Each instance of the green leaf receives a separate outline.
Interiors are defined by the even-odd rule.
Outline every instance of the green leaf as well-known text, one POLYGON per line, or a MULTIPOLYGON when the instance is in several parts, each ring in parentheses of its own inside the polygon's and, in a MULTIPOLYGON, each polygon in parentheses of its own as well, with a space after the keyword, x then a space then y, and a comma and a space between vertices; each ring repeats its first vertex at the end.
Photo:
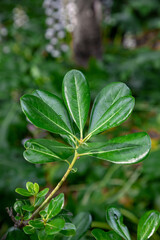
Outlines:
POLYGON ((100 119, 113 104, 121 98, 127 96, 131 95, 131 91, 130 90, 124 83, 120 82, 116 82, 108 85, 102 89, 95 99, 92 107, 90 119, 90 129, 93 129, 97 124, 100 119))
POLYGON ((141 218, 138 225, 138 230, 137 239, 140 240, 144 240, 148 239, 156 232, 160 225, 160 213, 158 211, 152 210, 147 212, 141 217, 141 218))
POLYGON ((41 197, 40 198, 38 197, 37 197, 35 202, 34 207, 36 207, 42 204, 42 203, 45 199, 45 196, 41 197))
POLYGON ((66 145, 52 140, 40 139, 31 139, 25 142, 25 144, 26 151, 24 153, 24 158, 29 162, 37 164, 42 164, 50 162, 58 161, 67 159, 67 158, 73 154, 73 148, 66 145))
POLYGON ((11 228, 8 230, 6 238, 3 239, 7 240, 29 240, 29 238, 22 230, 14 228, 13 226, 12 228, 11 228))
POLYGON ((79 129, 82 137, 83 129, 86 122, 90 105, 90 96, 89 87, 87 82, 83 74, 79 71, 75 70, 70 70, 65 76, 63 81, 62 90, 63 97, 68 110, 79 129))
POLYGON ((34 184, 31 182, 27 182, 26 185, 27 190, 32 193, 34 193, 34 184))
POLYGON ((106 130, 117 126, 124 122, 129 116, 131 113, 134 107, 135 101, 133 97, 131 96, 124 96, 126 97, 122 97, 112 104, 100 118, 94 125, 91 125, 90 124, 88 138, 90 135, 90 137, 106 130))
POLYGON ((21 214, 22 212, 22 208, 24 204, 23 203, 23 202, 18 200, 18 201, 15 202, 13 207, 16 212, 21 214))
POLYGON ((80 213, 74 218, 73 223, 76 227, 76 232, 75 236, 67 238, 69 239, 67 240, 78 240, 82 238, 90 227, 92 219, 91 215, 89 213, 85 212, 82 212, 80 213))
POLYGON ((47 212, 45 210, 41 210, 39 213, 42 218, 46 218, 47 214, 47 212))
POLYGON ((31 220, 29 221, 29 225, 30 225, 35 228, 40 229, 38 228, 43 228, 44 226, 44 222, 40 219, 34 219, 36 220, 31 220))
POLYGON ((47 215, 48 219, 49 219, 55 216, 60 212, 64 205, 64 194, 62 193, 60 194, 51 200, 47 208, 47 215))
MULTIPOLYGON (((48 95, 48 99, 46 100, 47 97, 45 98, 41 96, 36 96, 27 94, 21 97, 21 106, 24 113, 27 117, 34 125, 38 127, 54 133, 61 134, 69 135, 73 135, 72 132, 70 125, 66 124, 64 118, 63 120, 64 114, 63 115, 64 111, 65 108, 62 102, 59 98, 52 94, 45 92, 46 93, 42 95, 48 95)), ((67 118, 67 111, 66 114, 65 118, 67 118)), ((39 90, 38 93, 40 92, 39 90)))
POLYGON ((65 223, 64 219, 60 218, 57 218, 47 223, 45 227, 45 231, 47 235, 53 235, 59 232, 64 228, 65 224, 65 223))
POLYGON ((34 190, 35 194, 38 194, 39 190, 39 185, 36 183, 34 183, 34 190))
POLYGON ((49 191, 49 188, 46 188, 44 189, 37 194, 37 197, 41 197, 46 196, 46 195, 49 191))
POLYGON ((26 211, 31 212, 34 210, 34 206, 28 205, 23 205, 22 209, 26 211))
POLYGON ((65 223, 65 225, 63 229, 61 231, 62 234, 66 236, 71 236, 75 235, 76 231, 76 228, 74 224, 70 223, 65 223))
POLYGON ((29 225, 28 225, 24 227, 23 230, 25 233, 31 235, 29 234, 34 234, 35 230, 35 228, 29 225))
POLYGON ((32 214, 31 212, 26 212, 24 216, 24 220, 29 220, 31 218, 32 214))
POLYGON ((103 143, 88 143, 80 148, 78 149, 78 153, 82 154, 83 155, 88 155, 105 160, 115 163, 120 164, 131 164, 136 163, 143 160, 147 155, 148 154, 151 147, 151 142, 150 138, 148 134, 143 132, 138 132, 140 133, 135 133, 115 138, 111 140, 107 141, 107 143, 101 142, 103 143))
POLYGON ((26 189, 18 188, 14 191, 23 196, 27 196, 28 197, 33 195, 33 193, 28 192, 26 189))
POLYGON ((122 240, 120 236, 116 233, 113 231, 106 232, 100 229, 94 229, 92 232, 92 234, 95 238, 97 240, 122 240))
POLYGON ((55 238, 51 235, 50 237, 50 235, 46 235, 46 234, 45 230, 41 230, 39 231, 38 232, 38 240, 52 240, 55 238))
POLYGON ((126 240, 131 240, 130 235, 128 229, 123 223, 123 217, 120 211, 117 209, 113 207, 109 207, 107 210, 106 218, 109 225, 113 230, 123 238, 126 240))

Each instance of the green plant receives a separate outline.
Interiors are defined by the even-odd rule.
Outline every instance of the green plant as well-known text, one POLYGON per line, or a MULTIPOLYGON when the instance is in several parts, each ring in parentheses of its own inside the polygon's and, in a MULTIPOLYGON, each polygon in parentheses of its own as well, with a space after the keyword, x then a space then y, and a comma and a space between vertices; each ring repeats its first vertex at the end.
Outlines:
MULTIPOLYGON (((106 232, 100 229, 95 229, 92 231, 92 235, 94 236, 96 240, 119 240, 123 239, 127 240, 131 240, 130 234, 126 225, 124 225, 123 221, 123 217, 121 213, 117 208, 113 207, 110 207, 107 209, 106 218, 109 225, 114 231, 110 231, 106 232)), ((146 240, 148 239, 156 232, 160 225, 160 214, 159 212, 154 210, 150 210, 143 215, 139 221, 138 225, 137 234, 137 240, 146 240)))
MULTIPOLYGON (((77 160, 85 156, 89 156, 102 159, 117 164, 133 164, 141 161, 148 155, 151 145, 150 138, 147 133, 140 132, 114 138, 106 142, 99 142, 97 137, 97 142, 88 142, 91 137, 109 129, 117 126, 124 122, 130 115, 134 107, 134 99, 129 88, 124 83, 118 82, 107 85, 98 95, 95 100, 91 112, 88 133, 84 136, 84 129, 88 116, 90 105, 90 95, 88 83, 82 73, 76 70, 72 70, 66 74, 63 81, 62 92, 64 102, 58 97, 46 91, 36 90, 31 94, 27 94, 21 97, 21 106, 24 113, 31 123, 38 127, 55 134, 59 134, 67 144, 50 139, 31 139, 25 142, 25 148, 24 157, 28 162, 36 164, 44 164, 57 161, 65 161, 69 166, 65 174, 57 185, 45 199, 49 189, 45 189, 39 192, 39 184, 28 182, 25 189, 16 189, 16 192, 26 197, 32 197, 32 201, 28 200, 20 200, 16 201, 14 208, 17 214, 14 220, 16 226, 23 229, 26 234, 29 234, 31 239, 44 239, 49 240, 61 233, 67 236, 71 236, 75 234, 76 228, 61 212, 64 202, 64 196, 62 193, 54 198, 53 197, 60 188, 71 171, 74 171, 74 166, 77 160)), ((74 238, 72 239, 80 239, 83 235, 80 234, 74 238)))

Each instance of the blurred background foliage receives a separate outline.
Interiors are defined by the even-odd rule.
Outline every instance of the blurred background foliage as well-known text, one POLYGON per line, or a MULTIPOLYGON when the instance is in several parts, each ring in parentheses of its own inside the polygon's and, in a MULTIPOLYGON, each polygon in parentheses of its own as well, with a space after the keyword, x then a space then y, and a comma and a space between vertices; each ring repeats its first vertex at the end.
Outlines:
MULTIPOLYGON (((31 1, 25 0, 0 0, 0 132, 0 197, 1 201, 0 208, 0 215, 1 235, 13 224, 6 213, 5 207, 13 205, 17 196, 13 190, 17 187, 24 187, 27 181, 38 182, 42 187, 47 186, 53 188, 67 168, 66 164, 50 164, 43 166, 34 166, 24 160, 23 155, 23 143, 27 138, 49 137, 58 138, 55 134, 51 136, 46 132, 36 128, 27 121, 20 108, 19 99, 24 93, 28 93, 38 88, 50 91, 61 97, 61 85, 65 73, 72 68, 80 69, 85 75, 90 85, 92 101, 101 88, 112 81, 123 81, 131 88, 136 99, 136 104, 134 112, 127 122, 120 127, 115 128, 98 137, 104 141, 113 137, 139 131, 147 131, 152 139, 152 151, 146 160, 141 164, 130 166, 122 166, 109 164, 103 161, 86 158, 77 162, 77 172, 70 175, 60 191, 65 193, 66 199, 66 208, 72 211, 74 215, 82 211, 88 211, 92 214, 94 226, 105 228, 105 209, 110 204, 114 204, 120 208, 131 231, 133 239, 135 239, 136 224, 141 215, 148 209, 155 209, 160 210, 160 97, 160 0, 121 0, 94 0, 100 14, 99 23, 101 47, 98 55, 94 54, 86 57, 83 53, 80 62, 77 56, 75 40, 79 23, 78 18, 77 0, 35 0, 31 1)), ((80 34, 80 44, 84 40, 80 34)), ((159 239, 156 234, 152 239, 159 239)), ((87 239, 92 239, 89 233, 87 239)))

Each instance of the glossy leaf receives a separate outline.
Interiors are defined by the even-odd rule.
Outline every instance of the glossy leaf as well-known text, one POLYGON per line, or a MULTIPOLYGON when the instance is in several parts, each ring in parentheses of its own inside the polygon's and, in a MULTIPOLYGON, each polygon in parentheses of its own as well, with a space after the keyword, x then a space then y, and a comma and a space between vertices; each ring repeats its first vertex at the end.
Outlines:
POLYGON ((38 194, 39 190, 39 185, 36 183, 34 183, 34 190, 35 194, 38 194))
POLYGON ((124 136, 118 137, 108 141, 109 142, 103 143, 88 143, 79 149, 78 152, 83 154, 85 155, 89 155, 95 157, 115 163, 120 164, 131 164, 136 163, 144 159, 149 152, 149 151, 151 147, 151 143, 150 138, 148 134, 143 132, 138 132, 140 133, 135 133, 124 136))
POLYGON ((42 204, 42 203, 45 199, 45 196, 41 197, 37 197, 34 205, 36 207, 42 204))
POLYGON ((32 193, 34 193, 34 184, 31 182, 27 182, 26 185, 27 190, 32 193))
POLYGON ((60 212, 64 205, 64 194, 62 193, 60 194, 56 197, 51 200, 47 208, 47 213, 48 219, 49 219, 55 216, 60 212))
POLYGON ((41 197, 46 196, 46 195, 49 191, 49 188, 46 188, 44 189, 37 194, 37 197, 41 197))
POLYGON ((94 229, 92 232, 92 234, 95 238, 97 240, 122 240, 120 236, 116 233, 113 231, 106 232, 100 229, 94 229))
POLYGON ((28 205, 23 205, 22 209, 26 211, 32 212, 34 210, 34 206, 28 205))
POLYGON ((30 225, 35 228, 40 229, 38 228, 43 228, 44 226, 44 224, 42 220, 40 219, 34 219, 36 220, 31 220, 29 221, 29 225, 30 225))
POLYGON ((74 224, 70 223, 65 223, 65 225, 63 229, 61 231, 62 234, 66 236, 71 236, 75 235, 76 231, 76 228, 74 224))
POLYGON ((31 218, 32 214, 31 212, 26 212, 24 215, 24 220, 29 220, 31 218))
POLYGON ((19 200, 14 203, 14 207, 13 207, 16 212, 21 214, 22 213, 22 209, 23 205, 24 205, 22 201, 19 200))
POLYGON ((109 207, 107 210, 106 218, 109 225, 113 230, 123 238, 126 240, 131 240, 131 239, 128 229, 123 223, 123 217, 120 211, 117 209, 113 207, 109 207))
MULTIPOLYGON (((65 108, 62 102, 59 98, 52 94, 48 93, 46 93, 41 95, 42 96, 38 96, 35 94, 37 96, 27 94, 22 97, 21 98, 21 106, 23 111, 27 117, 34 125, 38 127, 54 133, 61 134, 72 135, 72 131, 70 125, 71 124, 67 125, 64 119, 64 110, 65 108), (45 94, 47 95, 48 94, 48 99, 46 100, 47 97, 44 97, 45 94)), ((66 114, 65 119, 68 118, 66 114)), ((43 91, 38 91, 41 92, 43 91)))
POLYGON ((29 234, 34 234, 35 230, 35 228, 29 225, 28 225, 24 227, 23 230, 25 233, 31 235, 29 234))
POLYGON ((28 197, 33 195, 33 193, 29 192, 25 189, 21 188, 18 188, 14 191, 23 196, 27 196, 28 197))
POLYGON ((79 71, 75 70, 70 70, 65 76, 63 82, 62 91, 64 100, 69 112, 71 115, 74 121, 78 127, 80 131, 82 136, 83 129, 86 122, 90 105, 90 96, 89 87, 87 82, 83 74, 79 71))
POLYGON ((73 223, 76 227, 76 232, 75 236, 67 238, 70 240, 78 240, 82 238, 90 227, 92 219, 91 215, 89 213, 85 212, 82 212, 80 213, 74 218, 73 223))
POLYGON ((122 97, 112 104, 100 118, 96 123, 96 124, 90 126, 89 129, 89 136, 92 136, 106 130, 117 126, 124 122, 129 116, 131 113, 134 107, 135 102, 133 97, 131 96, 124 96, 126 97, 122 97))
POLYGON ((148 239, 156 232, 160 225, 160 213, 158 211, 152 210, 147 212, 141 217, 141 218, 138 225, 138 230, 137 239, 140 240, 144 240, 148 239))
POLYGON ((59 232, 64 228, 65 224, 65 223, 64 219, 60 218, 55 218, 57 219, 54 219, 46 224, 45 227, 45 231, 47 235, 53 235, 59 232))
POLYGON ((114 83, 108 84, 107 86, 102 89, 95 99, 92 107, 90 119, 90 129, 93 129, 105 112, 118 100, 123 97, 131 95, 131 92, 129 88, 124 83, 120 82, 116 82, 114 83))
POLYGON ((57 141, 42 139, 31 139, 25 142, 25 144, 26 151, 24 153, 24 158, 29 162, 37 164, 37 163, 42 164, 50 162, 58 161, 67 159, 67 158, 73 154, 73 148, 61 143, 57 142, 57 141))

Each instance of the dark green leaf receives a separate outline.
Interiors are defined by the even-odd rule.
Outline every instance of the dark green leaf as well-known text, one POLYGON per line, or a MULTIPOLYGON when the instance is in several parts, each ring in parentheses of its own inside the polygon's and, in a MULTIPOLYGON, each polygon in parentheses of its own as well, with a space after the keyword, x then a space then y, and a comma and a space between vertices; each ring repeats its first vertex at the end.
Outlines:
POLYGON ((52 110, 58 115, 60 116, 63 121, 70 130, 72 130, 72 128, 70 118, 66 108, 63 102, 59 97, 55 96, 55 95, 43 90, 44 91, 40 90, 35 90, 32 94, 37 97, 39 98, 50 107, 51 107, 52 110))
POLYGON ((26 211, 31 212, 34 210, 34 206, 28 205, 23 205, 22 209, 26 211))
POLYGON ((119 99, 110 106, 106 111, 95 124, 89 127, 89 133, 88 137, 90 137, 106 130, 117 126, 124 122, 129 116, 131 113, 134 107, 135 102, 133 97, 131 96, 127 96, 119 99))
POLYGON ((124 136, 118 137, 108 141, 106 143, 102 142, 103 143, 88 143, 80 148, 79 150, 78 148, 78 152, 83 154, 84 155, 89 155, 95 157, 115 163, 120 164, 131 164, 136 163, 144 159, 147 155, 148 154, 151 147, 151 142, 150 138, 148 134, 143 132, 138 132, 140 133, 135 133, 124 136))
POLYGON ((28 161, 32 163, 34 163, 45 164, 43 163, 58 161, 67 159, 67 158, 73 154, 73 148, 66 145, 52 140, 40 139, 31 139, 26 142, 25 141, 25 146, 26 150, 24 153, 24 158, 28 161))
POLYGON ((50 237, 50 235, 46 235, 46 234, 45 230, 41 230, 39 231, 38 232, 38 240, 52 240, 55 238, 51 235, 50 237))
POLYGON ((124 83, 120 82, 116 82, 108 85, 102 89, 95 99, 91 112, 90 123, 90 129, 93 129, 97 124, 100 119, 113 104, 121 98, 127 96, 131 95, 131 91, 130 90, 124 83))
POLYGON ((76 228, 74 224, 70 223, 65 223, 65 225, 63 229, 61 231, 62 234, 66 236, 71 236, 75 235, 76 231, 76 228))
POLYGON ((76 232, 75 236, 71 237, 69 237, 69 240, 77 240, 81 239, 90 227, 92 219, 90 214, 86 212, 82 212, 76 216, 73 221, 73 223, 76 227, 76 232))
POLYGON ((109 225, 113 230, 123 238, 126 240, 131 240, 130 235, 128 229, 123 223, 123 217, 119 210, 113 207, 109 207, 107 210, 106 218, 109 225))
POLYGON ((18 188, 14 191, 23 196, 28 196, 28 197, 33 195, 33 193, 28 192, 26 189, 18 188))
POLYGON ((40 219, 34 219, 36 220, 31 220, 29 221, 29 225, 30 225, 35 228, 40 229, 38 228, 43 228, 44 226, 44 222, 40 219))
POLYGON ((92 232, 92 234, 95 238, 97 240, 122 240, 120 236, 116 233, 113 231, 106 232, 100 229, 94 229, 92 232))
POLYGON ((18 229, 12 227, 12 228, 9 229, 6 237, 5 240, 23 240, 21 239, 25 240, 29 240, 29 238, 22 230, 18 229))
POLYGON ((86 122, 90 105, 90 96, 89 87, 87 82, 83 74, 79 71, 75 70, 70 70, 65 76, 63 82, 62 91, 64 100, 69 112, 71 115, 74 121, 78 127, 80 131, 82 138, 83 129, 86 122))
POLYGON ((44 189, 37 194, 37 197, 41 197, 46 196, 46 195, 49 191, 49 188, 46 188, 44 189))
POLYGON ((22 210, 22 206, 24 205, 23 202, 18 200, 18 202, 17 200, 14 204, 14 207, 13 207, 16 212, 21 214, 22 210))
POLYGON ((34 234, 35 230, 35 228, 31 226, 28 225, 24 227, 23 230, 26 234, 34 234))
POLYGON ((26 212, 24 215, 24 220, 29 220, 31 218, 32 214, 31 212, 26 212))
POLYGON ((60 218, 57 218, 51 221, 46 224, 45 229, 47 235, 53 235, 61 231, 64 227, 65 223, 64 219, 60 218))
MULTIPOLYGON (((27 94, 22 97, 21 98, 21 106, 23 111, 27 117, 34 125, 38 127, 54 133, 61 134, 69 135, 73 135, 69 124, 67 126, 63 119, 63 115, 61 115, 63 111, 61 108, 62 104, 61 100, 57 97, 52 94, 48 93, 49 97, 50 104, 44 99, 33 95, 29 95, 27 94)), ((63 108, 65 108, 64 105, 63 108)))
POLYGON ((141 217, 141 218, 138 225, 138 230, 137 239, 140 240, 144 240, 148 239, 156 232, 160 225, 160 213, 158 211, 152 210, 147 212, 141 217))
POLYGON ((47 213, 48 219, 49 219, 55 216, 60 212, 64 205, 64 194, 62 193, 60 194, 56 197, 51 200, 47 208, 47 213))

